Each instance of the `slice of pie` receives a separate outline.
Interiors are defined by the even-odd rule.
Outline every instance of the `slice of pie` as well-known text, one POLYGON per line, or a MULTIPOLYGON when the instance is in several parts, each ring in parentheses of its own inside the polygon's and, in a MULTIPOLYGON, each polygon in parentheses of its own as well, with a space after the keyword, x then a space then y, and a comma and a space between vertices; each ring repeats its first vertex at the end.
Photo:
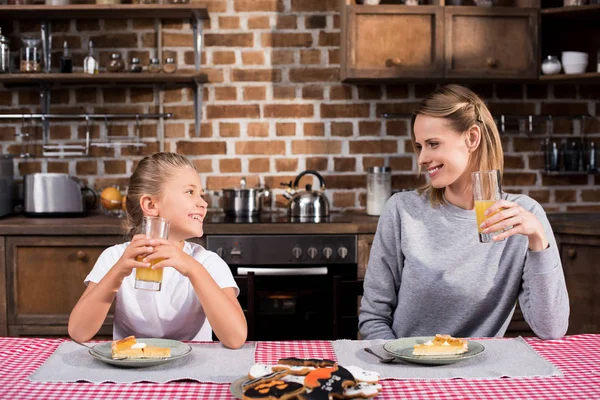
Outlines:
POLYGON ((111 347, 112 358, 163 358, 170 357, 170 348, 165 348, 156 346, 152 346, 137 342, 134 336, 129 336, 112 342, 111 347))
POLYGON ((437 334, 434 339, 424 343, 414 345, 413 355, 424 356, 456 355, 462 354, 468 351, 468 344, 467 340, 459 338, 455 338, 449 335, 445 335, 437 334))

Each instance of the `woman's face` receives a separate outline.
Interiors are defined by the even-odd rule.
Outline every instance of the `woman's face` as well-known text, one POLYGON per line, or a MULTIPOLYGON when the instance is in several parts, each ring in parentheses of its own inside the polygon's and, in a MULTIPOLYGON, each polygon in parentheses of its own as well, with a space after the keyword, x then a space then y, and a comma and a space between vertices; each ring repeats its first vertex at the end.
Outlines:
POLYGON ((414 127, 414 132, 419 164, 429 175, 430 183, 434 188, 443 188, 454 184, 470 183, 470 172, 468 168, 470 156, 466 135, 449 129, 447 119, 422 115, 418 115, 415 120, 414 127))

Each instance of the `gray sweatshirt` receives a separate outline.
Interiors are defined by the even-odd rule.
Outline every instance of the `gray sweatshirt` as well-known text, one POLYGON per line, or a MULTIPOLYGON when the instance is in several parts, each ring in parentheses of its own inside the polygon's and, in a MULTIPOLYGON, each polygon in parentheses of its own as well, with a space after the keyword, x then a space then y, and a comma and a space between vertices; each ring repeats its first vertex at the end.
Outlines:
POLYGON ((537 253, 528 249, 528 238, 522 235, 514 235, 503 241, 494 243, 479 243, 474 210, 465 210, 450 204, 432 207, 427 196, 413 191, 398 193, 389 199, 379 221, 366 272, 359 321, 360 333, 367 339, 389 339, 404 337, 450 334, 456 337, 486 337, 503 336, 513 315, 517 298, 526 320, 536 335, 543 339, 561 338, 566 332, 568 325, 569 301, 557 245, 550 225, 543 209, 536 201, 525 195, 504 194, 504 198, 517 203, 534 214, 544 227, 550 247, 537 253))

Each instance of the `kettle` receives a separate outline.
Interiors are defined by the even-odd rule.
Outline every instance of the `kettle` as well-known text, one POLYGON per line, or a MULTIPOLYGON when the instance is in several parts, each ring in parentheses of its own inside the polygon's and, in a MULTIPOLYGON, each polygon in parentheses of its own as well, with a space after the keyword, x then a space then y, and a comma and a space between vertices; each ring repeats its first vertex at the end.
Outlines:
POLYGON ((283 195, 289 199, 289 215, 292 220, 298 220, 301 222, 316 222, 329 216, 329 202, 324 193, 325 187, 325 183, 323 178, 317 171, 311 170, 307 170, 300 173, 295 179, 293 183, 282 183, 282 185, 287 185, 292 192, 283 195), (306 174, 311 174, 317 177, 320 185, 319 190, 313 190, 311 184, 307 184, 305 190, 298 191, 298 185, 301 178, 306 174))

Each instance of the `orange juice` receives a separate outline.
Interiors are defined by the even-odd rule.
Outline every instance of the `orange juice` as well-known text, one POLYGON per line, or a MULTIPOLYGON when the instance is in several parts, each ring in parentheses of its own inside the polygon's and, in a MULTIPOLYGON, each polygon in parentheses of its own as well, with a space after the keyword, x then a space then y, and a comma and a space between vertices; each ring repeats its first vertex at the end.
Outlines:
MULTIPOLYGON (((154 270, 149 267, 147 268, 136 268, 136 280, 146 281, 147 282, 154 282, 161 283, 163 276, 163 268, 159 268, 154 270)), ((157 259, 151 261, 151 266, 153 266, 161 261, 165 259, 157 259)), ((142 261, 143 257, 138 257, 138 261, 142 261)))
POLYGON ((475 200, 475 209, 478 228, 478 232, 482 234, 482 230, 480 226, 485 220, 491 216, 484 216, 485 211, 491 207, 497 200, 475 200))

